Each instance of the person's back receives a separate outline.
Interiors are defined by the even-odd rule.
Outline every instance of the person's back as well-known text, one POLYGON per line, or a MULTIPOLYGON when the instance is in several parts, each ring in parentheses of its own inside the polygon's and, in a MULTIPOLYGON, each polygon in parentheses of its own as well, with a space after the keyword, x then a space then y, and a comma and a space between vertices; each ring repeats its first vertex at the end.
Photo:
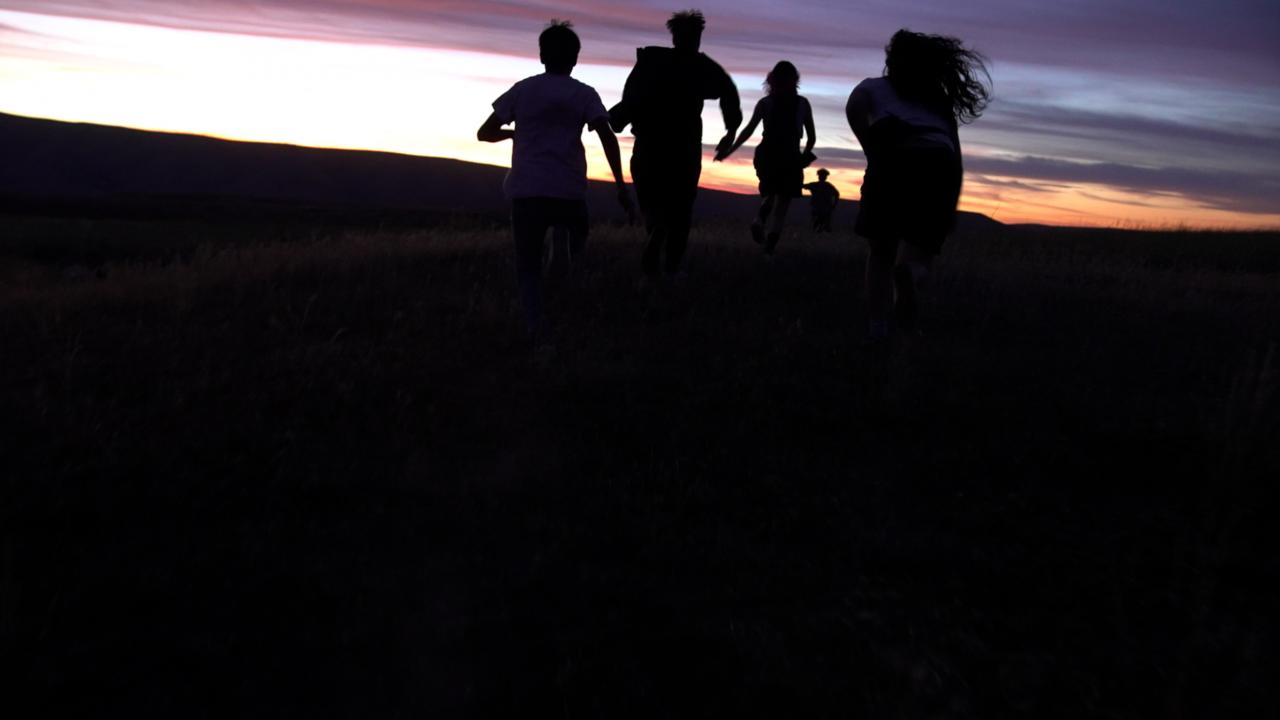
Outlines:
POLYGON ((839 199, 839 193, 835 186, 823 179, 802 186, 811 193, 812 211, 815 216, 830 215, 839 199))
POLYGON ((864 151, 870 154, 907 147, 923 147, 932 146, 945 147, 958 154, 959 146, 954 115, 902 95, 887 76, 863 79, 855 88, 855 92, 861 92, 866 104, 868 129, 864 151))
POLYGON ((808 102, 803 96, 783 94, 766 96, 759 101, 763 110, 762 131, 762 145, 776 146, 780 149, 793 150, 798 154, 803 125, 808 102))
MULTIPOLYGON (((589 223, 585 199, 587 166, 581 136, 584 126, 598 134, 617 186, 619 203, 631 214, 631 200, 624 181, 618 143, 608 124, 608 115, 595 89, 570 77, 581 48, 580 41, 570 23, 554 21, 539 35, 539 58, 547 72, 517 82, 493 103, 493 110, 477 132, 477 139, 483 142, 513 141, 512 163, 503 186, 512 206, 511 221, 516 247, 517 276, 527 329, 535 343, 544 340, 543 331, 541 278, 544 242, 548 229, 556 229, 555 244, 577 255, 585 244, 589 223), (514 122, 514 129, 502 128, 514 122)), ((556 258, 564 262, 570 253, 557 251, 556 258)))
POLYGON ((625 87, 622 101, 611 110, 614 129, 619 132, 630 122, 634 136, 657 142, 702 142, 702 113, 705 101, 724 97, 731 94, 736 97, 736 88, 723 68, 704 53, 676 48, 651 46, 637 49, 636 65, 625 87))
POLYGON ((983 56, 953 37, 922 34, 903 29, 895 33, 886 49, 884 77, 865 79, 854 88, 846 105, 846 117, 867 158, 855 233, 867 239, 869 247, 865 284, 868 308, 868 343, 882 347, 890 332, 890 309, 897 329, 915 333, 918 320, 916 285, 925 277, 954 225, 964 175, 958 126, 979 116, 990 101, 989 79, 983 56))
POLYGON ((578 199, 583 197, 587 188, 587 164, 581 136, 584 126, 598 117, 587 117, 589 108, 603 109, 593 88, 568 75, 548 72, 521 80, 494 103, 494 111, 503 122, 515 122, 512 162, 504 187, 508 198, 544 197, 578 199))
POLYGON ((631 124, 635 142, 632 149, 631 168, 648 237, 642 257, 643 272, 650 278, 658 276, 664 267, 667 274, 678 274, 686 251, 703 158, 701 114, 704 100, 718 98, 727 131, 719 146, 730 144, 742 119, 739 95, 731 78, 719 65, 699 51, 705 20, 699 11, 676 12, 667 23, 674 47, 645 47, 637 50, 637 62, 627 79, 621 101, 609 111, 611 128, 618 133, 631 124))

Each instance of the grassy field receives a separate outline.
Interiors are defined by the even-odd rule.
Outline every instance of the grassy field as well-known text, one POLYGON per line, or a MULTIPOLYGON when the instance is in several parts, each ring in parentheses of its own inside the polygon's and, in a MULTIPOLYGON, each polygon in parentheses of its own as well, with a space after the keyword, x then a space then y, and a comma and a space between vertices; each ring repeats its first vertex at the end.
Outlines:
POLYGON ((597 227, 579 284, 553 297, 557 356, 535 359, 519 337, 510 242, 501 227, 456 224, 423 230, 245 223, 0 218, 0 488, 0 628, 6 683, 54 711, 110 716, 575 717, 1164 718, 1276 716, 1280 563, 1272 550, 1280 460, 1280 236, 1016 229, 951 240, 925 294, 925 335, 882 356, 860 351, 862 245, 847 235, 785 237, 776 262, 766 263, 736 226, 698 229, 686 282, 654 294, 637 290, 639 232, 597 227))

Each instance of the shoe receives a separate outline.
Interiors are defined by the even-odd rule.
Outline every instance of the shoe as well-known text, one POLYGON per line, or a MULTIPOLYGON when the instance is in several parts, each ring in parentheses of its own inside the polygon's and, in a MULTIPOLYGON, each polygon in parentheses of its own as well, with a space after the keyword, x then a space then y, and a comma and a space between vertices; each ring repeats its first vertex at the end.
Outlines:
POLYGON ((780 239, 780 233, 776 232, 772 232, 767 235, 767 240, 765 246, 765 250, 766 255, 770 256, 774 255, 778 243, 780 239))
POLYGON ((758 222, 751 222, 750 229, 753 242, 758 245, 763 245, 765 241, 764 230, 762 225, 758 222))

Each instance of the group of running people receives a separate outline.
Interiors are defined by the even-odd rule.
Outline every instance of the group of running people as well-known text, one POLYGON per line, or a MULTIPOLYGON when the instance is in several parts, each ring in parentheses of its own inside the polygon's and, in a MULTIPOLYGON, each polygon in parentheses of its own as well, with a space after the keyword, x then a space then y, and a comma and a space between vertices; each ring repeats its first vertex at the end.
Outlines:
MULTIPOLYGON (((667 22, 673 46, 640 48, 619 102, 607 111, 595 89, 571 77, 582 44, 568 22, 553 22, 539 36, 540 59, 546 72, 520 81, 498 98, 476 137, 486 142, 513 140, 512 164, 504 188, 511 201, 521 303, 529 331, 536 335, 543 326, 541 282, 544 243, 549 230, 556 229, 571 247, 581 248, 588 230, 586 160, 581 138, 583 126, 598 134, 616 184, 618 201, 626 212, 634 213, 616 134, 630 126, 634 139, 630 168, 647 237, 642 256, 643 273, 651 278, 680 273, 687 246, 702 163, 702 109, 705 100, 718 100, 726 131, 714 152, 716 161, 728 158, 764 126, 753 158, 763 204, 750 226, 751 237, 770 255, 776 250, 789 204, 807 187, 818 201, 829 193, 823 169, 818 183, 804 184, 804 168, 813 162, 816 137, 811 103, 798 93, 801 75, 791 62, 779 61, 765 79, 765 92, 744 129, 739 93, 728 72, 699 49, 706 19, 697 11, 676 12, 667 22)), ((952 37, 903 31, 896 32, 887 46, 884 76, 865 79, 853 89, 845 109, 848 122, 867 159, 855 232, 869 242, 866 278, 869 341, 884 341, 892 330, 914 331, 918 315, 916 289, 953 226, 963 176, 958 126, 979 117, 989 100, 989 79, 983 57, 952 37)), ((831 218, 815 215, 815 230, 829 229, 831 218)))

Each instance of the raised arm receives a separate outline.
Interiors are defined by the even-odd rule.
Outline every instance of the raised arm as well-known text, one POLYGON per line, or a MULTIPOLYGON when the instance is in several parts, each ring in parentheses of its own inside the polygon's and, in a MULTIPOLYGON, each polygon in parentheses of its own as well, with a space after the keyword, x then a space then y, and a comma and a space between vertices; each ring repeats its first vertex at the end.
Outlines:
POLYGON ((494 143, 512 139, 514 138, 514 130, 501 127, 503 124, 496 113, 491 113, 482 125, 477 132, 477 139, 482 142, 487 142, 494 143))
POLYGON ((717 148, 717 152, 714 159, 718 161, 724 160, 744 144, 753 134, 755 130, 762 120, 762 112, 761 107, 762 103, 758 103, 755 108, 752 116, 747 125, 738 136, 736 140, 732 140, 732 134, 726 136, 726 140, 730 140, 730 144, 726 145, 723 143, 717 148))

